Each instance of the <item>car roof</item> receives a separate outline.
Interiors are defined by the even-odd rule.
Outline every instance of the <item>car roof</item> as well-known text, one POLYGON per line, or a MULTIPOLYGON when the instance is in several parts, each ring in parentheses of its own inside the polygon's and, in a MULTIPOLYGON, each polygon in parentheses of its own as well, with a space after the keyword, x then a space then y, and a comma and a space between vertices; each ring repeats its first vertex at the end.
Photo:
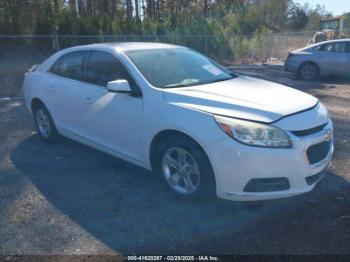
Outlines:
POLYGON ((304 51, 308 49, 316 47, 321 45, 333 43, 342 42, 350 42, 350 39, 337 39, 335 40, 331 40, 319 42, 314 44, 308 45, 304 47, 293 51, 293 52, 297 52, 304 51))
POLYGON ((336 39, 334 40, 330 40, 317 43, 312 45, 313 46, 321 45, 322 44, 326 44, 340 42, 350 42, 350 39, 336 39))
POLYGON ((124 51, 143 50, 159 49, 172 48, 183 48, 185 47, 170 44, 162 43, 139 42, 117 42, 115 43, 100 43, 85 45, 77 46, 65 49, 66 52, 71 51, 83 50, 88 49, 88 50, 95 49, 102 49, 106 50, 117 51, 116 50, 124 52, 124 51))

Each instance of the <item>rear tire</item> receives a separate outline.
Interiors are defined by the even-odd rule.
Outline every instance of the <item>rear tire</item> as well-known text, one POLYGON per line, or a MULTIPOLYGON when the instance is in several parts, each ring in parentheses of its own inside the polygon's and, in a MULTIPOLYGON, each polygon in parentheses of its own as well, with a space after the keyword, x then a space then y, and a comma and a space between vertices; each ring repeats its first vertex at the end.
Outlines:
POLYGON ((319 76, 319 68, 317 64, 311 62, 307 62, 303 64, 302 64, 299 69, 299 77, 305 80, 307 80, 309 81, 317 79, 319 76))
POLYGON ((158 146, 156 153, 155 171, 162 176, 163 180, 172 193, 178 198, 186 200, 201 199, 215 196, 215 180, 211 165, 207 156, 197 143, 187 138, 171 138, 161 142, 158 146))
POLYGON ((59 135, 56 128, 52 118, 49 112, 45 106, 41 104, 42 105, 39 105, 33 109, 33 114, 36 128, 41 137, 46 143, 51 143, 49 144, 55 143, 59 140, 59 135))

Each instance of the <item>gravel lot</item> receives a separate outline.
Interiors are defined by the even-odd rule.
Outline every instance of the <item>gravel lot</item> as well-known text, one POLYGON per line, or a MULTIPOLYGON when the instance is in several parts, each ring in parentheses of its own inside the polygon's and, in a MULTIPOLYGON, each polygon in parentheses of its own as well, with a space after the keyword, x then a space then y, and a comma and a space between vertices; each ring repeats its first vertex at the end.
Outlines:
POLYGON ((322 80, 318 82, 303 82, 285 74, 276 66, 241 66, 232 68, 239 72, 286 84, 317 96, 330 109, 335 125, 336 152, 329 174, 321 181, 313 192, 293 198, 252 204, 230 202, 214 199, 206 201, 186 203, 176 199, 169 193, 158 177, 140 168, 66 139, 56 145, 44 144, 35 131, 31 117, 24 107, 22 99, 0 100, 0 254, 12 255, 17 254, 207 254, 350 254, 350 80, 322 80))

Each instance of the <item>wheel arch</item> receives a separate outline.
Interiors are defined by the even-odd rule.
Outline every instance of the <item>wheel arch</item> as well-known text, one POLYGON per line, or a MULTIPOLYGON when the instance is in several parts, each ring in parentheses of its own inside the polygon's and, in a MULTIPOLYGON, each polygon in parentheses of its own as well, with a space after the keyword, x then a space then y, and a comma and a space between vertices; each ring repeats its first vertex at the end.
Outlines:
POLYGON ((42 100, 38 97, 33 97, 30 104, 31 110, 34 117, 35 117, 34 114, 35 110, 41 106, 45 108, 48 112, 52 120, 54 125, 55 125, 55 128, 57 128, 56 122, 53 116, 52 115, 51 111, 49 109, 42 100))
POLYGON ((32 97, 31 104, 31 108, 32 112, 40 106, 44 106, 47 109, 46 105, 43 102, 40 98, 34 97, 33 99, 32 97))
POLYGON ((163 142, 169 139, 184 139, 189 140, 195 143, 198 148, 204 152, 208 159, 211 166, 212 168, 208 155, 198 141, 191 136, 190 135, 178 130, 172 129, 167 129, 165 130, 159 131, 153 138, 150 144, 149 153, 149 159, 150 165, 152 170, 155 170, 155 166, 157 153, 157 150, 159 143, 163 142))
POLYGON ((321 69, 318 63, 312 60, 307 60, 303 62, 299 65, 298 70, 298 72, 299 74, 302 67, 303 66, 306 64, 314 64, 317 68, 319 73, 320 73, 320 69, 321 69))
POLYGON ((201 145, 191 136, 190 135, 178 130, 172 129, 166 129, 168 130, 163 130, 158 132, 153 138, 151 142, 149 152, 149 156, 150 166, 153 171, 157 170, 156 166, 157 162, 157 150, 159 143, 168 139, 176 139, 180 138, 188 140, 193 142, 198 148, 200 150, 203 152, 207 160, 208 165, 211 170, 211 178, 210 178, 214 184, 215 191, 216 189, 217 183, 213 165, 212 164, 207 153, 201 145))

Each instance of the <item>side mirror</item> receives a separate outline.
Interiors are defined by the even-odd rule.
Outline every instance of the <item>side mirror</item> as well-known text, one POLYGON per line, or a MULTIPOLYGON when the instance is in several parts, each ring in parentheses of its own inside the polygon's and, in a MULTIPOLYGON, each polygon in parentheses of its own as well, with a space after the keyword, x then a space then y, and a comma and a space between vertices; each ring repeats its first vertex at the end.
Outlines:
POLYGON ((131 94, 132 92, 132 91, 129 84, 127 80, 116 80, 114 81, 108 82, 107 86, 107 90, 110 92, 117 93, 122 93, 131 94))

